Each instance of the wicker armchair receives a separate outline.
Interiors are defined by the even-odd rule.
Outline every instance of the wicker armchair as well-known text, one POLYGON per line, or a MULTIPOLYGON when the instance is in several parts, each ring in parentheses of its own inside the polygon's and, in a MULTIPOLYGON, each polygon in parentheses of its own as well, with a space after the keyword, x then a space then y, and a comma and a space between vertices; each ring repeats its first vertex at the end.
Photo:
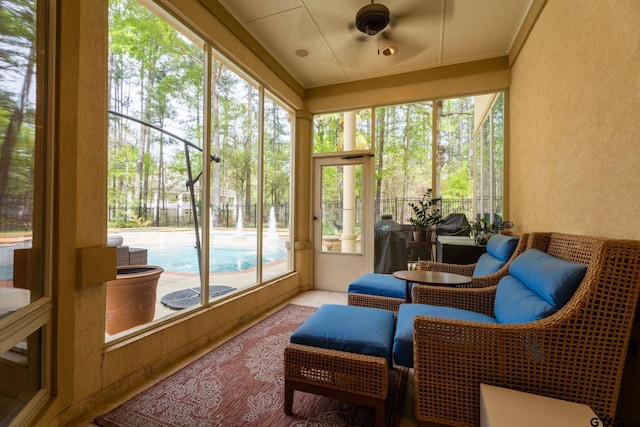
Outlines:
MULTIPOLYGON (((586 404, 601 418, 614 417, 628 344, 640 287, 640 241, 617 240, 552 233, 533 233, 529 240, 529 247, 540 249, 560 259, 585 264, 588 268, 585 276, 571 300, 555 314, 538 321, 520 324, 488 324, 417 316, 414 322, 415 398, 416 417, 421 425, 427 422, 458 426, 476 426, 479 422, 479 385, 484 383, 586 404)), ((496 286, 468 289, 428 288, 423 297, 423 303, 458 307, 492 315, 496 286)))
MULTIPOLYGON (((458 288, 477 288, 488 287, 497 285, 500 279, 508 274, 508 269, 512 261, 527 248, 529 238, 529 234, 525 233, 519 236, 518 244, 509 260, 504 266, 494 273, 486 276, 473 276, 473 272, 477 264, 468 264, 464 265, 425 261, 420 261, 417 267, 417 270, 445 272, 458 274, 472 278, 472 282, 468 284, 458 286, 458 288)), ((432 286, 414 284, 413 289, 413 302, 417 303, 430 304, 423 299, 423 294, 429 292, 427 288, 432 286)))
MULTIPOLYGON (((508 274, 508 267, 515 257, 525 250, 529 236, 528 234, 523 234, 519 236, 518 243, 511 257, 504 266, 494 273, 489 275, 472 277, 476 264, 462 265, 422 261, 418 265, 418 270, 428 270, 455 273, 470 277, 472 280, 471 284, 459 285, 456 287, 463 288, 473 287, 475 288, 496 285, 502 277, 508 274)), ((348 292, 348 305, 379 308, 397 312, 401 304, 405 302, 405 297, 394 297, 360 293, 348 292)), ((422 296, 426 289, 433 287, 433 285, 422 285, 414 283, 412 287, 412 302, 417 303, 430 304, 423 301, 422 296)), ((402 283, 402 291, 406 287, 402 283)))

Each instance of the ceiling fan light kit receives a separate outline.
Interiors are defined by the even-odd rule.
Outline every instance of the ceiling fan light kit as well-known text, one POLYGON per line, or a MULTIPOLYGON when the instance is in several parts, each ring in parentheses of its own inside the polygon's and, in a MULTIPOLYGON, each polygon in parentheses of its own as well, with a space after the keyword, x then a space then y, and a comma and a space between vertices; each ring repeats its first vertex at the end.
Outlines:
POLYGON ((393 46, 387 46, 382 49, 382 54, 385 56, 390 56, 394 55, 397 51, 397 47, 393 46))
POLYGON ((389 23, 390 15, 388 8, 382 4, 375 4, 373 2, 363 7, 357 12, 355 24, 358 30, 370 36, 372 36, 385 29, 389 23))

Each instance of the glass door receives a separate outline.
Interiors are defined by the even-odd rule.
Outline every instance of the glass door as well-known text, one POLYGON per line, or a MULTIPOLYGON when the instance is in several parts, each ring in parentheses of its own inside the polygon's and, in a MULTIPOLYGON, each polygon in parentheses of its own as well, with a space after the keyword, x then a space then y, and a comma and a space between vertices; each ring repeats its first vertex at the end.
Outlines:
POLYGON ((314 288, 336 291, 346 292, 349 283, 363 273, 372 271, 373 255, 373 206, 370 194, 371 169, 372 157, 363 155, 352 155, 343 157, 328 157, 316 158, 314 164, 315 173, 314 234, 314 288))

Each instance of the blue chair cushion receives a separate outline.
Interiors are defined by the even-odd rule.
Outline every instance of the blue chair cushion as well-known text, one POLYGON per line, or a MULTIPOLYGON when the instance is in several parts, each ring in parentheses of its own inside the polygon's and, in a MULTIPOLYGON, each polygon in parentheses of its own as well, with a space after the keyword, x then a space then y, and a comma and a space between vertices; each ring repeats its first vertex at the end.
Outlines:
POLYGON ((543 318, 555 313, 557 309, 539 296, 520 281, 512 276, 505 276, 500 281, 496 293, 494 304, 494 313, 499 323, 506 323, 511 324, 532 322, 543 318))
POLYGON ((353 293, 371 295, 395 298, 400 298, 404 300, 405 296, 406 282, 396 278, 391 275, 375 273, 368 273, 361 276, 351 283, 348 288, 348 293, 353 293))
POLYGON ((500 323, 523 323, 538 320, 552 314, 564 306, 573 295, 584 277, 587 269, 585 265, 568 262, 557 258, 536 249, 530 249, 518 256, 509 267, 510 276, 504 277, 499 283, 495 298, 494 311, 496 317, 500 323))
POLYGON ((493 234, 489 239, 487 243, 487 253, 491 254, 495 258, 500 260, 506 263, 511 257, 517 247, 519 238, 516 236, 510 236, 499 234, 493 234))
POLYGON ((291 343, 386 358, 391 366, 393 340, 395 329, 395 318, 393 312, 381 309, 355 306, 324 304, 290 336, 291 343))
POLYGON ((450 307, 421 304, 401 304, 399 309, 393 346, 394 358, 395 363, 402 366, 413 367, 414 363, 413 354, 414 330, 414 320, 416 316, 427 316, 432 317, 488 323, 497 323, 495 318, 476 312, 450 307))
POLYGON ((476 277, 485 276, 492 274, 496 272, 502 268, 506 263, 494 257, 488 253, 483 253, 479 258, 473 271, 472 276, 476 277))
POLYGON ((489 239, 487 245, 487 252, 479 258, 473 273, 473 276, 485 276, 495 273, 507 263, 513 254, 518 244, 519 237, 515 236, 510 236, 499 234, 494 234, 489 239))

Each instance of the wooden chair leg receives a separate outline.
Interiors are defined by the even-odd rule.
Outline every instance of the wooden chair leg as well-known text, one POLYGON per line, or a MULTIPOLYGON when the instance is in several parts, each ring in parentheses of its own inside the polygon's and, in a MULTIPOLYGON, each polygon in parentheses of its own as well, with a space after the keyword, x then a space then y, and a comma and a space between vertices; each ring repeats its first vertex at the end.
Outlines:
POLYGON ((285 393, 284 410, 285 414, 290 415, 292 414, 293 399, 294 389, 289 385, 288 381, 285 380, 285 393))
POLYGON ((375 414, 375 426, 378 427, 385 427, 386 422, 385 415, 385 411, 386 401, 384 400, 377 400, 375 406, 374 404, 375 414))

